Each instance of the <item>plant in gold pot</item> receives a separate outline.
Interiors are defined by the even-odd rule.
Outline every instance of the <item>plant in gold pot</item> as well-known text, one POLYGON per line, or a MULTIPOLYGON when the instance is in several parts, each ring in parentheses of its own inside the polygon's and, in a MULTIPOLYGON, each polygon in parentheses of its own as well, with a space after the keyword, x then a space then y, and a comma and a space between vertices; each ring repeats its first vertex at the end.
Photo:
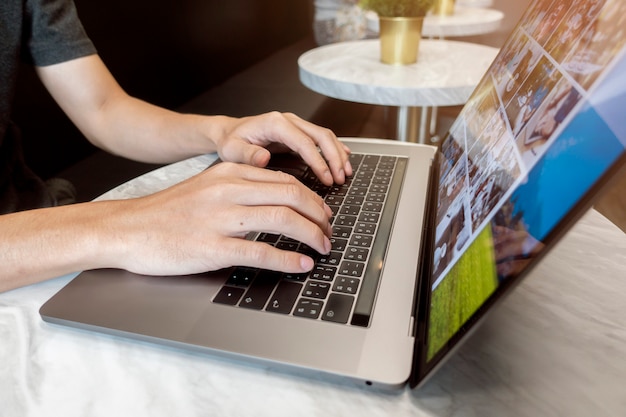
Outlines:
POLYGON ((381 45, 381 61, 390 64, 402 65, 416 62, 424 17, 434 4, 435 0, 360 0, 360 6, 364 9, 376 12, 379 19, 379 29, 381 45))

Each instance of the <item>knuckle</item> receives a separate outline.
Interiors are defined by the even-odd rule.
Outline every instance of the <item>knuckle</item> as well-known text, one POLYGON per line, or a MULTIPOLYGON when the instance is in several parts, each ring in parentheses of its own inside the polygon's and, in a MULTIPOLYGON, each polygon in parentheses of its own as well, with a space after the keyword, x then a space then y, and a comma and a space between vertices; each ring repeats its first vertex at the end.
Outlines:
POLYGON ((276 111, 271 111, 267 113, 267 116, 272 120, 281 120, 285 119, 285 117, 282 112, 276 111))
POLYGON ((335 139, 335 135, 333 131, 331 129, 323 127, 320 128, 321 135, 329 139, 335 139))
POLYGON ((290 208, 283 206, 278 206, 270 209, 268 216, 268 220, 271 224, 280 225, 289 224, 292 215, 292 211, 290 208))
POLYGON ((229 174, 235 171, 237 164, 230 162, 224 161, 214 166, 213 169, 217 172, 221 174, 229 174))
POLYGON ((264 243, 256 242, 250 242, 247 244, 242 244, 246 242, 237 240, 237 243, 229 245, 229 256, 224 257, 229 260, 229 266, 245 264, 251 266, 258 266, 263 264, 268 257, 267 253, 270 247, 270 246, 264 243))
POLYGON ((289 183, 284 186, 284 191, 286 195, 289 200, 295 203, 299 203, 302 202, 303 198, 303 192, 300 186, 294 182, 289 183))
POLYGON ((253 265, 262 265, 266 263, 269 256, 268 252, 271 247, 266 244, 261 243, 257 244, 253 244, 248 246, 246 257, 251 261, 253 265))

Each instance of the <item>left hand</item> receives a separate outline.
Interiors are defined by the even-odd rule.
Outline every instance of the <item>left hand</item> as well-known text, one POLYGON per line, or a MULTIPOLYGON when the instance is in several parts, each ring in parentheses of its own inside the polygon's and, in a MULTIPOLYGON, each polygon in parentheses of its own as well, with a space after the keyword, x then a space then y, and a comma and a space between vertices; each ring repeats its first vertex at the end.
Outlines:
POLYGON ((346 176, 352 175, 352 168, 349 161, 349 148, 338 140, 334 133, 330 130, 308 122, 291 113, 270 112, 262 115, 240 118, 228 118, 222 123, 223 131, 220 138, 214 138, 220 158, 224 161, 243 163, 258 167, 264 167, 270 162, 270 149, 288 149, 299 154, 324 184, 329 185, 334 183, 343 184, 346 176))

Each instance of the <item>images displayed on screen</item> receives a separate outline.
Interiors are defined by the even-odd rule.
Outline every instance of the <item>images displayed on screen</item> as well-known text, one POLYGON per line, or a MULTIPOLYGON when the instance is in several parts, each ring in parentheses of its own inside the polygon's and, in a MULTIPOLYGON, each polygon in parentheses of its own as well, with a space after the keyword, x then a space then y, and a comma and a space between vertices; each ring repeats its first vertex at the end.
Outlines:
POLYGON ((433 358, 497 289, 504 280, 517 276, 544 247, 543 241, 563 217, 626 149, 626 132, 619 114, 614 111, 617 101, 621 109, 626 103, 626 82, 621 79, 626 71, 626 2, 619 0, 538 0, 531 6, 464 108, 441 147, 439 194, 437 212, 427 359, 433 358))

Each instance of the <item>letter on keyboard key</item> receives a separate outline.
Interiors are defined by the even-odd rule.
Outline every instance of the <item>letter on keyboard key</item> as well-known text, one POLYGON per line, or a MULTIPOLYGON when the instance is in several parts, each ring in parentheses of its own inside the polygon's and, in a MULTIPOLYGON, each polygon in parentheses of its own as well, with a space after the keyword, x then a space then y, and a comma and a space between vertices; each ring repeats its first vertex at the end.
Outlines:
POLYGON ((335 322, 338 323, 347 323, 351 310, 354 299, 352 296, 340 294, 331 294, 328 299, 325 310, 322 315, 322 320, 335 322))

